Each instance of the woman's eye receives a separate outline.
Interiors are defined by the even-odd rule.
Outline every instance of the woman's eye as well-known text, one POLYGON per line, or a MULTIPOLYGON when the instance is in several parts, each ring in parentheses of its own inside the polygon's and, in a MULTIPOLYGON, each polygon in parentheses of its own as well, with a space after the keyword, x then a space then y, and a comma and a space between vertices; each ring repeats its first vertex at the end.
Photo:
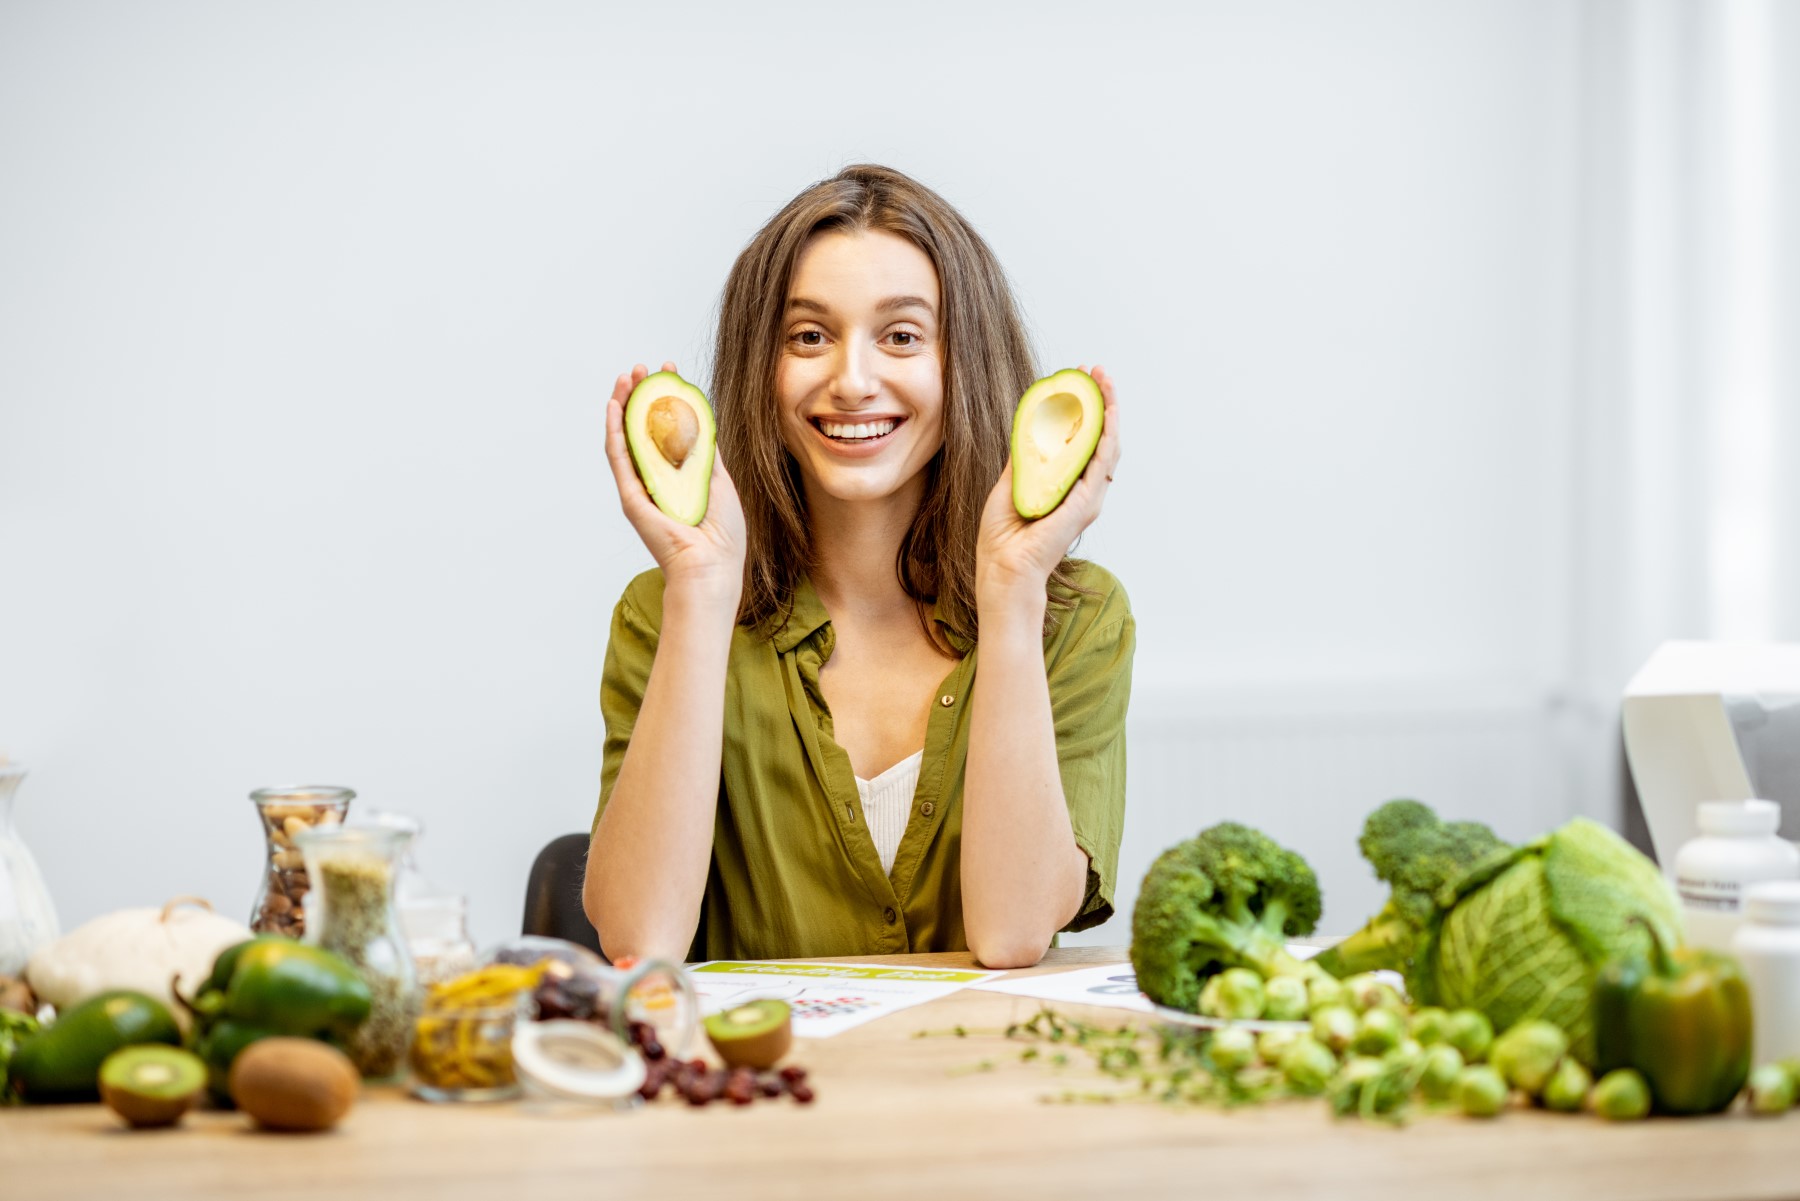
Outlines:
POLYGON ((821 332, 816 330, 803 330, 793 335, 793 340, 798 344, 805 347, 816 347, 823 344, 823 336, 821 332))
POLYGON ((920 339, 918 334, 908 331, 895 331, 889 336, 896 340, 896 344, 903 347, 909 347, 917 345, 920 339))

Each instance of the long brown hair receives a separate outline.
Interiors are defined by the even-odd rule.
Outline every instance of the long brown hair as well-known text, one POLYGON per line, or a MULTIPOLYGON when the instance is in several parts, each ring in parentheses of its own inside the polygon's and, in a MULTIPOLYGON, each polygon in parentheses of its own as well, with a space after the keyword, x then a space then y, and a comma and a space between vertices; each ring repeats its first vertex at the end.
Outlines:
MULTIPOLYGON (((774 400, 788 290, 797 261, 811 236, 825 230, 884 231, 906 239, 928 255, 940 279, 945 443, 930 463, 924 497, 898 551, 896 569, 902 589, 917 603, 927 634, 942 644, 924 608, 935 600, 948 627, 972 641, 979 634, 974 568, 980 514, 1008 456, 1012 407, 1036 376, 1030 345, 1003 271, 987 244, 962 216, 936 193, 900 172, 876 165, 856 165, 810 187, 794 198, 755 235, 733 265, 722 297, 712 375, 712 399, 717 410, 719 448, 740 493, 747 529, 745 579, 739 615, 741 625, 778 627, 788 614, 799 580, 816 566, 798 468, 784 447, 774 400)), ((1051 578, 1049 615, 1068 604, 1072 561, 1065 559, 1051 578)))

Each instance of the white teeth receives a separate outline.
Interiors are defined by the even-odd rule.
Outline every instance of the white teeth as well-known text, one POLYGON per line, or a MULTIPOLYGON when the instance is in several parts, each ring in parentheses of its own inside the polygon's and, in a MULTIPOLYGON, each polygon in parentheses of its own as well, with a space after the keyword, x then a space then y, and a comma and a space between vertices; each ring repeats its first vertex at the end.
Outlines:
POLYGON ((897 423, 891 419, 869 423, 845 424, 820 421, 820 428, 827 436, 838 439, 864 440, 885 436, 896 428, 897 423))

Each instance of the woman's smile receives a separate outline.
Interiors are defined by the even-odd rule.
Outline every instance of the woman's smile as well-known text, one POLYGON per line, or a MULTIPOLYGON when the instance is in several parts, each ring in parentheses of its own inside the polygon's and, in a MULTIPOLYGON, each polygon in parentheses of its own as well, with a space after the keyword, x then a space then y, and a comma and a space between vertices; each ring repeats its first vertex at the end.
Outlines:
POLYGON ((812 417, 811 423, 834 453, 851 457, 865 457, 877 454, 895 441, 892 436, 907 420, 903 417, 868 418, 860 415, 855 417, 812 417))

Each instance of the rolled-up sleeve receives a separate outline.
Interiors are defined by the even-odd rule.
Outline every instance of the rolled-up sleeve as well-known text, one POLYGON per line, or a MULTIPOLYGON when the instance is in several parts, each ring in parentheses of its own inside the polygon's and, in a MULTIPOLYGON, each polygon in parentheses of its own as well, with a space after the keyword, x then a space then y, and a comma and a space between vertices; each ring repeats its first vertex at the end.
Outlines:
POLYGON ((1092 590, 1049 641, 1046 666, 1062 784, 1075 840, 1090 860, 1082 907, 1064 930, 1077 931, 1097 925, 1112 917, 1118 855, 1124 822, 1126 782, 1126 723, 1135 640, 1135 625, 1124 589, 1106 572, 1088 563, 1080 583, 1092 590))

